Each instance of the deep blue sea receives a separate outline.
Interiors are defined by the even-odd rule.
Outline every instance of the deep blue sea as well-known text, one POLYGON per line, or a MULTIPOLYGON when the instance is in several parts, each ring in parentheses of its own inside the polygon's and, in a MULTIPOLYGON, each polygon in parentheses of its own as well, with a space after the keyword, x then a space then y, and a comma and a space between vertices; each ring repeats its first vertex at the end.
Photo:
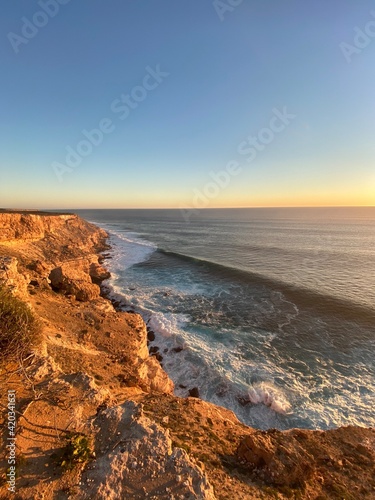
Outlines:
POLYGON ((78 214, 109 231, 112 250, 106 264, 113 276, 106 284, 124 307, 141 313, 157 337, 152 344, 159 347, 164 368, 175 382, 177 396, 187 396, 189 389, 197 387, 201 398, 233 410, 243 423, 262 429, 274 427, 281 429, 296 427, 325 429, 349 424, 375 426, 375 208, 303 208, 261 209, 201 209, 186 222, 180 210, 77 210, 78 214))

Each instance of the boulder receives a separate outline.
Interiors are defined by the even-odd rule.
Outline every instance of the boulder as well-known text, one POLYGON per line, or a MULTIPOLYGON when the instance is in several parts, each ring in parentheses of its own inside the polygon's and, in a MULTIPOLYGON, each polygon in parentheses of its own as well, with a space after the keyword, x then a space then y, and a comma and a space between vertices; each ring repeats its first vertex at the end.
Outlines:
POLYGON ((110 278, 112 276, 111 275, 104 267, 97 263, 91 263, 90 265, 89 272, 91 279, 94 284, 99 285, 105 280, 110 278))
POLYGON ((151 329, 147 328, 147 337, 150 342, 154 341, 155 339, 155 334, 151 329))
POLYGON ((155 356, 151 356, 146 359, 140 366, 138 370, 138 374, 139 378, 143 383, 146 390, 148 390, 166 393, 173 393, 174 387, 173 381, 168 377, 167 373, 163 370, 155 356))
POLYGON ((199 389, 197 387, 193 387, 195 388, 189 389, 189 395, 190 397, 199 398, 200 396, 199 389))
POLYGON ((75 268, 68 264, 62 264, 62 265, 52 270, 49 276, 51 286, 55 291, 74 296, 78 301, 89 301, 97 299, 100 295, 100 290, 99 286, 92 283, 89 275, 83 271, 75 268))

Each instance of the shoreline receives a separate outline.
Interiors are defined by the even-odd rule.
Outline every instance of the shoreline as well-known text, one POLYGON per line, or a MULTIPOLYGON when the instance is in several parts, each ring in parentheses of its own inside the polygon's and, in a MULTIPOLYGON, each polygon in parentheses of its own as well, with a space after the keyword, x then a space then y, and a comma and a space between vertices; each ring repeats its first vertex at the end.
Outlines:
MULTIPOLYGON (((322 352, 322 367, 314 371, 313 360, 294 385, 292 370, 284 375, 275 365, 275 358, 269 356, 262 366, 263 359, 252 360, 250 355, 239 353, 239 363, 231 355, 225 363, 216 358, 215 349, 220 349, 225 357, 233 345, 236 349, 237 342, 214 342, 213 327, 220 331, 220 325, 217 320, 211 330, 209 325, 202 335, 196 333, 202 324, 196 322, 195 308, 197 301, 185 291, 201 284, 196 272, 194 280, 183 284, 181 293, 178 267, 166 273, 160 265, 168 266, 168 260, 160 257, 160 249, 142 261, 142 240, 132 227, 129 235, 125 226, 119 219, 114 226, 112 260, 107 263, 114 275, 111 281, 109 294, 123 310, 136 310, 156 333, 156 340, 150 344, 160 356, 160 360, 176 386, 175 394, 181 397, 187 397, 191 389, 205 400, 232 410, 243 423, 260 429, 275 428, 287 430, 296 427, 325 430, 347 425, 357 425, 365 427, 373 425, 371 414, 370 397, 363 399, 355 391, 352 395, 347 387, 362 383, 353 367, 352 377, 339 377, 335 386, 335 377, 328 375, 324 379, 324 365, 336 354, 329 351, 323 356, 324 351, 316 348, 316 357, 322 352), (333 387, 328 393, 338 395, 334 402, 320 392, 316 398, 314 393, 310 402, 308 393, 305 398, 301 389, 304 384, 310 392, 318 393, 322 387, 333 387), (134 269, 120 270, 128 267, 128 252, 133 260, 133 254, 141 257, 134 269), (247 358, 249 368, 256 376, 244 378, 247 358), (234 372, 233 367, 241 368, 241 378, 234 372), (310 380, 318 380, 321 375, 323 382, 313 385, 310 380), (176 299, 179 303, 178 311, 172 302, 176 299), (183 314, 187 314, 187 323, 183 323, 183 314), (174 348, 179 349, 180 354, 172 352, 174 348), (163 276, 159 285, 157 275, 163 276), (276 413, 267 409, 271 406, 276 413), (213 355, 210 359, 207 352, 213 355)), ((271 332, 277 332, 276 315, 268 319, 267 312, 263 312, 264 324, 269 323, 271 332)), ((216 276, 208 275, 206 292, 202 287, 202 298, 211 297, 210 278, 216 276)), ((318 308, 331 310, 329 301, 323 295, 318 308)), ((219 305, 225 310, 226 305, 232 311, 237 305, 235 299, 230 302, 219 305)), ((292 351, 296 359, 304 361, 303 353, 292 351)), ((156 247, 151 233, 145 242, 156 247)), ((298 313, 297 322, 302 317, 303 309, 294 308, 298 313)), ((314 314, 304 320, 315 324, 314 314)), ((358 320, 363 327, 366 319, 362 314, 358 320)), ((251 351, 249 344, 244 344, 244 336, 239 336, 243 345, 251 351)), ((111 225, 99 224, 111 233, 111 225)), ((356 309, 352 319, 356 319, 361 312, 356 309)), ((345 346, 345 334, 336 338, 337 343, 342 337, 345 346)), ((275 343, 278 348, 283 345, 277 338, 275 343)), ((356 359, 349 359, 347 371, 351 362, 355 365, 356 359)), ((185 264, 171 261, 171 265, 185 264)), ((336 366, 335 374, 341 375, 336 366)), ((301 304, 292 300, 293 304, 301 304)))
MULTIPOLYGON (((0 372, 1 381, 16 393, 18 427, 17 440, 17 456, 25 458, 17 463, 16 491, 20 498, 70 498, 146 498, 146 494, 167 499, 184 497, 212 499, 237 498, 288 498, 292 495, 301 495, 305 498, 371 497, 375 490, 372 473, 375 456, 375 433, 373 429, 349 427, 328 431, 307 431, 295 429, 288 431, 257 431, 240 423, 232 412, 193 397, 180 398, 173 395, 173 384, 155 356, 149 355, 147 326, 139 314, 116 311, 110 301, 101 295, 98 283, 108 276, 102 259, 104 231, 74 215, 55 217, 28 212, 22 223, 18 217, 0 213, 0 259, 7 272, 0 277, 21 299, 29 304, 43 326, 43 340, 20 369, 13 363, 0 372), (65 447, 68 432, 82 433, 92 439, 94 454, 85 463, 77 463, 72 470, 66 470, 57 463, 65 447)), ((1 455, 0 470, 5 471, 5 457, 1 455)), ((6 492, 4 483, 0 488, 0 495, 6 492)))

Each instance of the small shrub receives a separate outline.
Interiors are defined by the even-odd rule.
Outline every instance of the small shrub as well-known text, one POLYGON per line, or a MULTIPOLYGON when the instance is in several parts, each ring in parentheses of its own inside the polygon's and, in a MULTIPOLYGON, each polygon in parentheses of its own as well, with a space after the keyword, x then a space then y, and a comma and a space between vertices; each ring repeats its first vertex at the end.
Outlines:
POLYGON ((84 463, 94 456, 93 454, 92 445, 91 441, 89 437, 81 433, 76 432, 74 433, 69 433, 67 436, 67 443, 63 450, 63 453, 60 464, 64 469, 70 470, 74 468, 77 464, 84 463))
POLYGON ((28 305, 12 295, 8 288, 0 283, 0 362, 21 359, 29 352, 30 348, 36 345, 40 340, 40 325, 34 316, 28 305))

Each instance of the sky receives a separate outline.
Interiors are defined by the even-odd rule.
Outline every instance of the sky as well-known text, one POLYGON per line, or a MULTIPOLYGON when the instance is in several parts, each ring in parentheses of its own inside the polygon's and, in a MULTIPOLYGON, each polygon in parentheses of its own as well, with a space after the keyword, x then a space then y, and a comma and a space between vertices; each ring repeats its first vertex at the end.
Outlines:
POLYGON ((207 0, 5 0, 0 22, 0 208, 195 208, 235 206, 296 206, 375 205, 375 5, 373 1, 333 0, 207 0))

